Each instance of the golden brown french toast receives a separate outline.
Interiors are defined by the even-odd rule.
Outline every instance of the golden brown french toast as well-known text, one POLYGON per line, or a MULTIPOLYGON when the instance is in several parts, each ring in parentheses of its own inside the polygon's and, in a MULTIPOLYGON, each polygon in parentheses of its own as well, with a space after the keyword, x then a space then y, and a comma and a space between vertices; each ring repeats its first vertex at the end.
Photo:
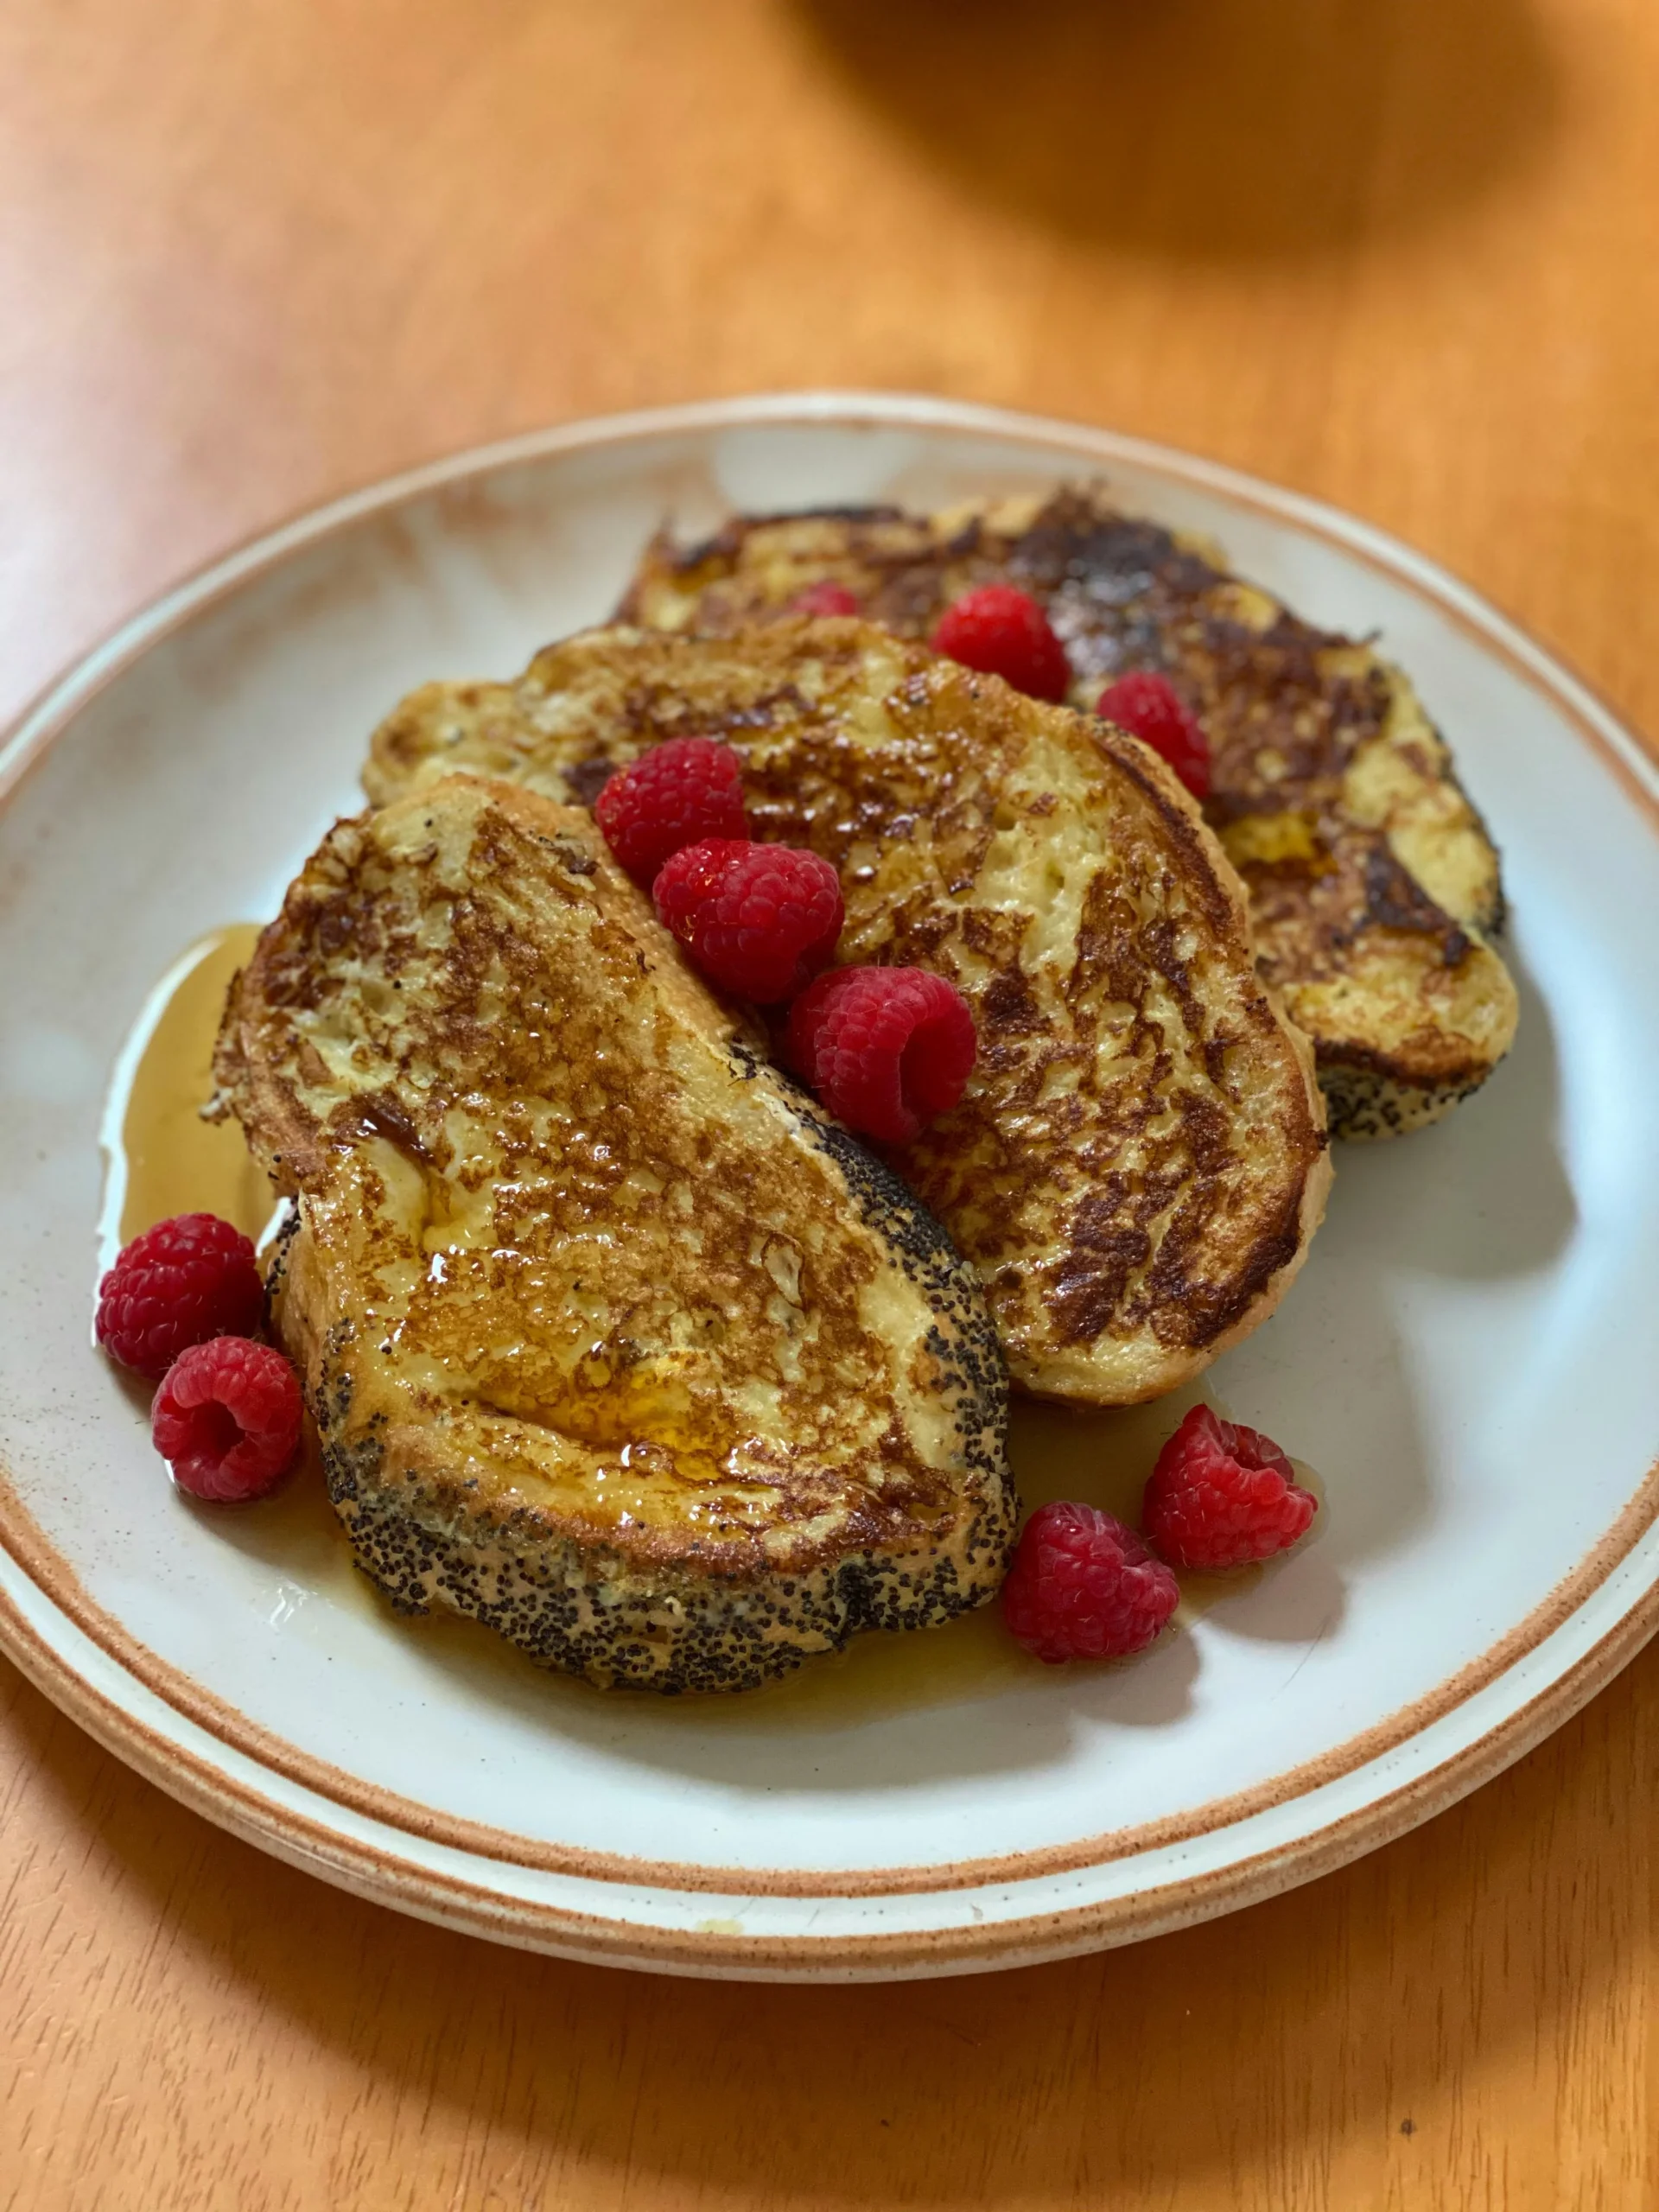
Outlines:
POLYGON ((1077 488, 924 517, 886 508, 734 520, 705 543, 680 550, 664 534, 647 550, 618 619, 664 628, 724 632, 782 613, 807 584, 830 580, 851 591, 864 613, 908 637, 925 637, 950 601, 976 584, 1008 581, 1041 601, 1069 652, 1074 705, 1090 711, 1107 682, 1132 669, 1166 673, 1201 720, 1212 751, 1212 786, 1205 813, 1248 886, 1261 969, 1313 1042, 1334 1135, 1382 1137, 1436 1120, 1484 1082, 1510 1046, 1517 1018, 1515 987, 1491 940, 1503 918, 1498 858, 1408 678, 1364 645, 1309 626, 1269 594, 1227 574, 1211 548, 1117 512, 1096 488, 1077 488))
POLYGON ((215 1071, 256 1155, 298 1209, 276 1284, 276 1320, 319 1425, 329 1493, 365 1570, 405 1610, 442 1605, 480 1618, 542 1661, 609 1683, 671 1691, 747 1688, 866 1630, 925 1627, 985 1600, 1001 1583, 1016 1509, 1005 1455, 1005 1375, 978 1281, 910 1192, 769 1065, 759 1039, 692 974, 584 812, 524 790, 458 778, 334 828, 296 880, 229 1000, 215 1071))
POLYGON ((587 632, 540 654, 516 684, 428 684, 377 732, 364 781, 379 800, 463 768, 590 803, 609 772, 662 738, 700 731, 726 738, 741 754, 748 818, 755 835, 815 849, 838 868, 848 912, 839 958, 934 969, 958 984, 975 1011, 981 1056, 962 1103, 891 1159, 982 1274, 1013 1377, 1031 1392, 1093 1405, 1134 1402, 1177 1387, 1268 1315, 1300 1266, 1323 1208, 1331 1172, 1311 1054, 1255 974, 1240 882, 1178 780, 1146 747, 1105 725, 1036 702, 856 620, 774 624, 723 640, 619 629, 587 632))

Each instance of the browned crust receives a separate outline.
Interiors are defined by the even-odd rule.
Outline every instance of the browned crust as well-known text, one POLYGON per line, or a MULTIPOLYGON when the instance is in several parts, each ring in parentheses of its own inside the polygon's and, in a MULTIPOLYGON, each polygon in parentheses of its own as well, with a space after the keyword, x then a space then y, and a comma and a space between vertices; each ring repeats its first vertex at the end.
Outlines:
POLYGON ((694 730, 721 735, 744 755, 746 804, 756 834, 818 850, 838 868, 849 903, 842 957, 928 967, 952 976, 975 1007, 981 1063, 963 1104, 893 1160, 984 1275, 1015 1380, 1034 1393, 1093 1403, 1129 1402, 1177 1386, 1269 1313, 1296 1270, 1323 1209, 1330 1172, 1311 1053, 1255 976, 1243 886, 1179 779, 1137 741, 1063 709, 1045 707, 860 622, 794 620, 720 641, 617 631, 588 633, 539 655, 508 702, 476 687, 429 686, 404 702, 376 734, 365 783, 379 798, 449 768, 514 776, 565 797, 662 738, 694 730), (1041 950, 1049 911, 1071 915, 1064 952, 1041 950))
POLYGON ((1346 1133, 1348 1102, 1415 1088, 1410 1120, 1431 1119, 1482 1083, 1507 1048, 1514 1024, 1513 988, 1486 940, 1503 919, 1497 855, 1404 679, 1363 645, 1304 622, 1264 594, 1243 588, 1200 547, 1113 508, 1097 487, 1069 487, 1047 499, 924 518, 886 507, 784 517, 735 517, 699 545, 679 550, 665 532, 651 542, 620 606, 624 620, 721 632, 780 615, 804 584, 829 576, 855 594, 864 613, 908 637, 925 637, 948 601, 976 583, 1010 579, 1045 602, 1069 650, 1077 704, 1090 706, 1106 681, 1132 667, 1165 672, 1203 718, 1212 751, 1212 791, 1205 810, 1249 885, 1262 970, 1313 1038, 1334 1104, 1333 1130, 1346 1133), (1361 753, 1393 745, 1420 791, 1440 789, 1459 855, 1446 881, 1459 885, 1453 906, 1443 906, 1402 861, 1389 822, 1357 804, 1350 772, 1361 753), (1367 1033, 1357 1040, 1304 989, 1347 975, 1361 943, 1374 963, 1395 938, 1400 949, 1398 986, 1366 995, 1367 1033), (1473 1032, 1459 1029, 1440 992, 1412 985, 1422 947, 1459 985, 1451 996, 1465 1010, 1478 999, 1473 1032))
POLYGON ((1348 1071, 1376 1079, 1380 1084, 1433 1090, 1451 1090, 1462 1098, 1481 1085, 1491 1072, 1490 1064, 1477 1055, 1462 1051, 1451 1040, 1437 1037, 1423 1039, 1414 1051, 1389 1052, 1348 1038, 1321 1039, 1315 1048, 1320 1066, 1348 1071))
POLYGON ((334 830, 296 880, 229 999, 217 1077, 273 1181, 298 1199, 298 1229, 278 1259, 277 1324, 304 1376, 332 1496, 364 1567, 405 1609, 441 1602, 486 1620, 539 1658, 594 1678, 666 1689, 747 1688, 864 1629, 924 1626, 985 1599, 999 1582, 1015 1510, 1004 1456, 1002 1365, 977 1284, 910 1192, 767 1067, 741 1022, 695 980, 585 816, 517 787, 460 779, 334 830))

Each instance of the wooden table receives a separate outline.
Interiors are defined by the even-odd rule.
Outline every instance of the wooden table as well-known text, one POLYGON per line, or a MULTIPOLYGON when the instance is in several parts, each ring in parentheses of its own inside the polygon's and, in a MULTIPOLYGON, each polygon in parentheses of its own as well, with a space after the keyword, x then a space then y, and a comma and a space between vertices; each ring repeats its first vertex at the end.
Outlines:
MULTIPOLYGON (((1103 422, 1204 450, 1356 508, 1440 556, 1578 663, 1637 723, 1659 729, 1659 9, 1643 0, 14 0, 0 16, 0 707, 8 714, 72 654, 189 567, 294 509, 450 448, 597 409, 803 383, 923 387, 1103 422)), ((499 1953, 353 1902, 228 1840, 127 1773, 0 1665, 0 2202, 18 2208, 800 2208, 988 2203, 1047 2208, 1638 2208, 1659 2204, 1659 1646, 1549 1744, 1469 1802, 1340 1876, 1225 1922, 1095 1961, 991 1979, 827 1993, 671 1983, 499 1953)))

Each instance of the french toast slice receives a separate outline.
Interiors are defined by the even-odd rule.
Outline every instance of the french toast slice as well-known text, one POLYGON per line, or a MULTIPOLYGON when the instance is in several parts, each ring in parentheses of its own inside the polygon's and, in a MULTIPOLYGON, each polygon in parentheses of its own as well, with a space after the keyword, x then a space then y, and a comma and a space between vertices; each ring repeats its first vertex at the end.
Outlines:
POLYGON ((301 873, 230 995, 215 1065, 222 1094, 296 1219, 276 1272, 275 1315, 320 1428, 328 1491, 363 1567, 401 1608, 474 1614, 541 1661, 608 1684, 671 1691, 748 1688, 865 1630, 922 1628, 984 1601, 1001 1583, 1017 1508, 1005 1455, 1006 1377, 978 1282, 912 1193, 768 1064, 759 1039, 692 974, 584 812, 525 791, 461 778, 334 828, 301 873))
POLYGON ((1268 1315, 1298 1268, 1323 1210, 1331 1171, 1311 1053, 1255 974, 1241 885, 1179 782, 1146 747, 1103 724, 1028 699, 870 624, 844 619, 773 624, 722 641, 620 629, 588 632, 542 652, 516 684, 429 685, 411 696, 376 734, 364 782, 379 799, 461 768, 591 802, 609 772, 659 740, 691 732, 715 733, 739 750, 753 834, 817 849, 838 868, 848 911, 840 960, 925 966, 950 976, 973 1006, 980 1059, 961 1104, 890 1159, 982 1274, 1013 1379, 1030 1393, 1096 1406, 1133 1402, 1177 1388, 1268 1315))
POLYGON ((1518 1007, 1512 981, 1491 942, 1504 913, 1497 854, 1455 775, 1450 754, 1406 677, 1363 644, 1310 626, 1270 594, 1230 575, 1211 547, 1116 512, 1098 487, 1072 487, 1046 499, 1010 499, 919 517, 888 507, 734 520, 705 543, 681 550, 664 533, 647 550, 617 619, 664 628, 726 632, 785 612, 806 584, 830 580, 852 591, 864 613, 906 636, 925 637, 949 601, 976 584, 1009 581, 1043 602, 1069 653, 1074 705, 1090 712, 1105 683, 1132 669, 1166 673, 1200 718, 1212 749, 1212 789, 1205 812, 1248 886, 1261 970, 1313 1043, 1333 1135, 1384 1137, 1438 1120, 1485 1080, 1511 1044, 1518 1007))

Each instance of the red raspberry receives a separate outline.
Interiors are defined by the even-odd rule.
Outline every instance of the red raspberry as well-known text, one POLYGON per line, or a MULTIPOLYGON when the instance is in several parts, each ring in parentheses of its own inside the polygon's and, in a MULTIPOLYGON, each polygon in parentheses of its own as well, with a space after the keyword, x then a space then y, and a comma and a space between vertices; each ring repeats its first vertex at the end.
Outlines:
POLYGON ((1147 1539, 1173 1566, 1198 1570, 1225 1569, 1265 1560, 1290 1547, 1306 1533, 1319 1510, 1313 1495, 1296 1484, 1291 1463, 1279 1446, 1254 1429, 1224 1421, 1207 1404, 1193 1407, 1160 1452, 1144 1495, 1141 1519, 1147 1539))
POLYGON ((264 1294, 252 1243, 232 1224, 207 1212, 182 1215, 154 1226, 126 1245, 100 1281, 95 1325, 96 1339, 116 1360, 158 1382, 184 1350, 219 1335, 245 1335, 259 1327, 264 1316, 264 1294))
POLYGON ((1033 697, 1054 702, 1065 701, 1071 677, 1065 652, 1040 606, 1028 595, 1008 585, 993 584, 972 589, 953 602, 940 618, 929 641, 932 650, 976 671, 1000 676, 1016 689, 1033 697))
POLYGON ((695 965, 721 988, 764 1005, 781 1001, 799 989, 830 960, 842 925, 844 909, 838 878, 830 862, 806 850, 712 838, 677 852, 667 861, 655 880, 653 895, 658 917, 686 948, 695 965))
POLYGON ((226 1336, 187 1349, 169 1370, 152 1408, 152 1440, 181 1488, 200 1498, 217 1502, 245 1502, 271 1490, 293 1459, 300 1437, 303 1402, 294 1370, 277 1350, 245 1338, 226 1336))
POLYGON ((1117 679, 1101 695, 1096 711, 1147 744, 1168 763, 1195 798, 1201 800, 1208 795, 1211 783, 1211 752, 1200 724, 1166 677, 1150 672, 1133 672, 1117 679))
POLYGON ((605 783, 594 804, 596 820, 619 863, 639 883, 648 889, 665 861, 682 848, 715 837, 742 841, 747 835, 738 757, 733 747, 703 736, 671 740, 652 748, 605 783))
POLYGON ((1174 1611, 1179 1595, 1175 1577, 1126 1523, 1082 1503, 1055 1503, 1039 1507, 1025 1525, 1001 1592, 1005 1622, 1016 1640, 1046 1662, 1128 1656, 1152 1643, 1174 1611))
POLYGON ((823 976, 800 995, 791 1009, 785 1046, 787 1058, 830 1110, 855 1131, 889 1144, 913 1140, 926 1122, 957 1104, 976 1060, 976 1039, 972 1015, 963 996, 946 979, 921 969, 852 966, 823 976))
POLYGON ((823 617, 858 615, 861 604, 856 594, 846 586, 826 579, 806 587, 789 602, 790 611, 798 614, 823 617))

